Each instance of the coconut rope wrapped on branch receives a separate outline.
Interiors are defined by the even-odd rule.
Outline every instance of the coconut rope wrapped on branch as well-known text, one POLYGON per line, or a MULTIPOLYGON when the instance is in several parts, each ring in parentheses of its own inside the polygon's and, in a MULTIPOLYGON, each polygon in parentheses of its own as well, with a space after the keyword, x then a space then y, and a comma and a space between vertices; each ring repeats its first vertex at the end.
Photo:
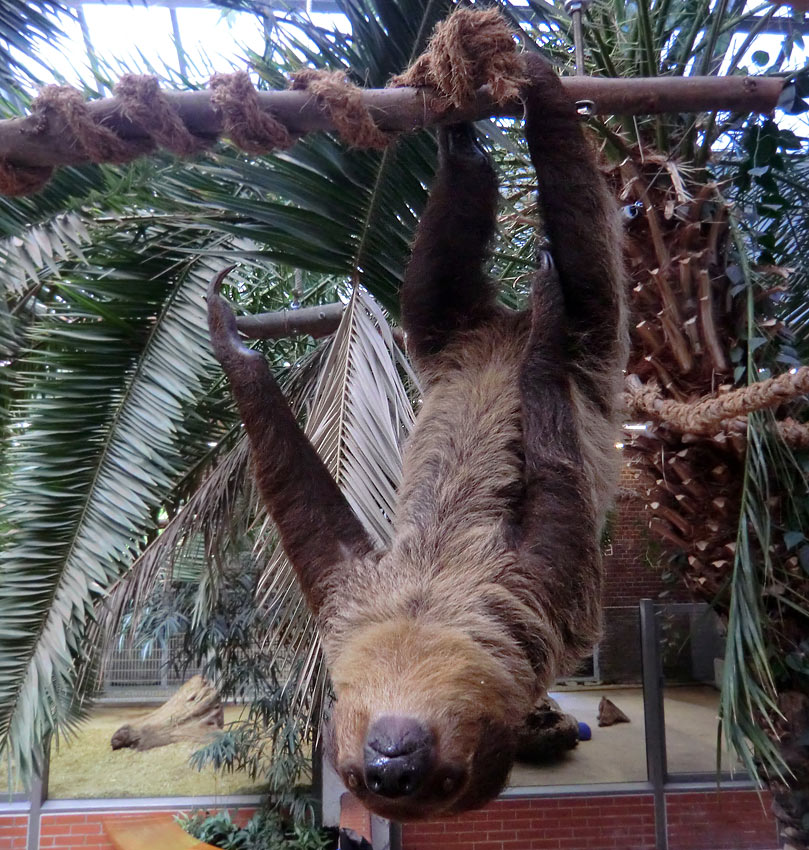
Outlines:
MULTIPOLYGON (((683 402, 664 398, 658 385, 653 380, 644 385, 636 375, 627 376, 624 400, 631 415, 646 416, 678 433, 699 436, 712 436, 722 432, 730 434, 744 434, 747 428, 746 415, 764 409, 772 409, 809 393, 809 367, 803 366, 795 370, 717 395, 690 402, 683 402)), ((787 418, 775 423, 777 431, 784 440, 797 448, 809 448, 809 425, 787 418)))
MULTIPOLYGON (((344 72, 305 69, 295 75, 288 91, 256 91, 245 72, 214 75, 208 91, 161 91, 154 77, 125 75, 114 89, 114 97, 85 102, 77 91, 65 86, 46 86, 35 100, 27 117, 0 121, 0 193, 13 196, 36 193, 48 182, 55 167, 85 163, 123 163, 163 147, 180 156, 190 156, 210 146, 222 136, 250 154, 261 154, 290 147, 301 133, 335 129, 350 146, 382 148, 398 133, 414 131, 432 124, 523 114, 517 93, 523 78, 523 60, 511 30, 495 10, 460 10, 439 25, 427 51, 385 89, 362 90, 349 82, 344 72)), ((774 77, 602 78, 579 76, 561 79, 571 98, 588 104, 587 114, 644 114, 717 110, 770 113, 785 95, 786 80, 774 77)))

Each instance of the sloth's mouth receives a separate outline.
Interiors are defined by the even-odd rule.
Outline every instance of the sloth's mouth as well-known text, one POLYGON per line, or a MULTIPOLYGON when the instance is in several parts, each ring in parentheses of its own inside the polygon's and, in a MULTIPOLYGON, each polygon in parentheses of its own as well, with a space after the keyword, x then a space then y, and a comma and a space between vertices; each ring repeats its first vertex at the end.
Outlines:
POLYGON ((433 815, 451 808, 464 790, 468 776, 467 771, 461 767, 446 764, 436 766, 427 776, 419 777, 406 773, 398 777, 395 784, 391 782, 381 785, 377 769, 350 767, 340 771, 346 786, 372 810, 382 816, 399 820, 413 820, 433 815))

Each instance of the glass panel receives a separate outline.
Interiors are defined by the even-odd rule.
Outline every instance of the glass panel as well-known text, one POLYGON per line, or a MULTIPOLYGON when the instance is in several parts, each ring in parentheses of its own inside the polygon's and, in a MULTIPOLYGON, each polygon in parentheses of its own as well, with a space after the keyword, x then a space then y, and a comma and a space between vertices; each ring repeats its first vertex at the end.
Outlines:
MULTIPOLYGON (((49 797, 57 799, 74 798, 225 795, 256 792, 255 785, 244 772, 216 773, 210 769, 199 772, 189 765, 189 756, 201 746, 199 742, 184 741, 141 752, 130 749, 111 750, 110 738, 121 725, 135 723, 156 708, 157 704, 135 706, 107 704, 94 709, 90 718, 69 741, 61 741, 59 746, 52 746, 49 783, 49 797)), ((227 706, 225 710, 225 724, 238 719, 243 709, 239 706, 227 706)))
POLYGON ((605 607, 603 637, 594 655, 574 675, 559 683, 551 694, 562 710, 587 726, 591 736, 557 758, 538 763, 518 762, 512 772, 510 782, 512 786, 584 784, 645 781, 647 777, 646 762, 639 622, 637 605, 619 605, 605 607), (627 716, 630 722, 598 727, 599 706, 602 699, 609 700, 627 716))
POLYGON ((643 696, 641 687, 608 687, 580 686, 553 691, 551 695, 557 702, 563 711, 572 715, 580 722, 586 723, 591 732, 591 740, 580 740, 576 746, 558 758, 540 765, 518 762, 513 769, 509 785, 514 787, 631 782, 646 780, 646 760, 644 740, 643 696), (628 717, 630 722, 604 727, 598 727, 599 704, 602 698, 608 699, 628 717))
POLYGON ((10 776, 8 762, 4 759, 0 759, 0 808, 4 802, 7 802, 16 799, 21 795, 26 795, 26 789, 17 776, 10 776))
MULTIPOLYGON (((721 661, 724 651, 724 637, 719 619, 707 605, 699 603, 683 603, 662 606, 659 616, 664 677, 664 702, 668 771, 670 775, 702 773, 715 776, 717 768, 717 739, 719 694, 718 678, 721 674, 721 661)), ((720 769, 727 771, 738 767, 737 759, 724 752, 720 769)))

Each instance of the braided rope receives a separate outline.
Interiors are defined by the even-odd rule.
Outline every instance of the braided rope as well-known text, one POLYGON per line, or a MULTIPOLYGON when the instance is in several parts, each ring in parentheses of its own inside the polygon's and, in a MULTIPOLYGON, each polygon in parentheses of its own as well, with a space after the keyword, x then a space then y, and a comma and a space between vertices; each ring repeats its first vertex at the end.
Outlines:
POLYGON ((240 71, 230 74, 216 74, 210 79, 211 97, 211 104, 222 122, 225 135, 244 151, 254 154, 265 154, 277 149, 286 149, 292 146, 295 140, 284 125, 267 112, 261 109, 257 93, 246 72, 240 71))
POLYGON ((363 101, 361 89, 351 83, 343 71, 332 71, 309 69, 304 69, 292 75, 292 89, 309 91, 315 96, 330 117, 342 139, 353 147, 381 149, 386 148, 392 137, 378 128, 363 101))
POLYGON ((189 132, 176 110, 169 103, 160 89, 156 77, 143 75, 125 74, 115 87, 115 93, 122 103, 121 110, 123 115, 135 124, 147 129, 150 137, 159 145, 181 156, 189 156, 198 152, 206 146, 205 141, 189 132))
POLYGON ((45 86, 32 105, 32 110, 49 119, 54 116, 64 123, 74 142, 84 153, 90 161, 97 163, 124 163, 152 150, 155 143, 149 139, 136 141, 123 139, 110 129, 94 121, 80 92, 69 86, 45 86))
POLYGON ((499 11, 494 8, 484 10, 467 8, 460 8, 437 25, 429 43, 427 51, 418 58, 408 70, 392 79, 391 86, 431 87, 437 92, 437 107, 467 107, 474 101, 476 89, 484 85, 489 85, 493 100, 500 104, 517 98, 522 87, 527 82, 522 58, 518 52, 513 32, 499 11))
MULTIPOLYGON (((631 412, 650 416, 679 432, 707 436, 715 434, 722 430, 737 431, 744 428, 743 417, 754 411, 778 406, 799 396, 809 394, 809 367, 803 366, 793 372, 785 373, 751 385, 692 403, 663 399, 659 386, 653 380, 644 385, 636 375, 627 376, 624 397, 626 405, 631 412)), ((791 419, 786 419, 778 423, 779 431, 787 442, 800 447, 809 439, 809 428, 791 419)))
POLYGON ((0 194, 12 197, 25 196, 41 191, 50 180, 53 174, 53 167, 18 166, 0 157, 0 194))
MULTIPOLYGON (((486 84, 498 105, 516 98, 526 81, 522 59, 509 24, 496 9, 459 9, 437 25, 427 49, 406 72, 392 79, 391 86, 433 87, 434 92, 430 97, 437 111, 472 105, 477 89, 486 84)), ((93 163, 124 163, 153 150, 158 144, 184 157, 197 153, 212 140, 191 133, 152 76, 124 75, 114 90, 121 103, 121 112, 144 137, 131 140, 123 138, 93 118, 79 91, 63 86, 47 86, 32 105, 33 114, 41 116, 43 126, 55 126, 70 134, 70 143, 93 163)), ((216 74, 210 81, 212 107, 224 127, 224 134, 247 153, 260 154, 289 147, 296 141, 285 126, 261 107, 255 90, 246 73, 216 74)), ((346 79, 344 71, 303 70, 293 75, 291 88, 309 90, 329 115, 339 134, 350 146, 382 149, 395 137, 380 130, 362 99, 361 90, 346 79)), ((31 194, 43 188, 53 174, 50 167, 23 167, 0 157, 0 193, 12 196, 31 194)))
POLYGON ((809 449, 809 423, 800 423, 791 418, 786 418, 776 423, 777 429, 781 437, 786 443, 794 448, 801 449, 809 449))

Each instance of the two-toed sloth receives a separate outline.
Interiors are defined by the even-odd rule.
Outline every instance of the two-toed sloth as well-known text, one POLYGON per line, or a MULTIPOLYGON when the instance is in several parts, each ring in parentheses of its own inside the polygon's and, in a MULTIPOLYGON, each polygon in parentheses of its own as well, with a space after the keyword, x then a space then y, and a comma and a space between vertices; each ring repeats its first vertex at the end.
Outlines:
POLYGON ((400 298, 408 348, 427 388, 415 428, 407 444, 391 549, 378 552, 294 419, 262 356, 240 345, 232 312, 212 284, 208 308, 214 350, 228 375, 250 439, 258 484, 319 625, 336 698, 332 718, 333 761, 345 784, 375 812, 400 821, 453 813, 482 805, 502 789, 513 761, 517 734, 525 718, 556 677, 589 653, 599 634, 602 575, 600 537, 616 479, 617 398, 627 349, 620 227, 616 210, 571 103, 554 72, 536 54, 526 55, 525 133, 539 184, 539 203, 552 257, 536 275, 529 309, 517 313, 497 304, 495 285, 483 270, 494 231, 498 189, 493 167, 467 124, 440 129, 440 167, 416 237, 400 298))

